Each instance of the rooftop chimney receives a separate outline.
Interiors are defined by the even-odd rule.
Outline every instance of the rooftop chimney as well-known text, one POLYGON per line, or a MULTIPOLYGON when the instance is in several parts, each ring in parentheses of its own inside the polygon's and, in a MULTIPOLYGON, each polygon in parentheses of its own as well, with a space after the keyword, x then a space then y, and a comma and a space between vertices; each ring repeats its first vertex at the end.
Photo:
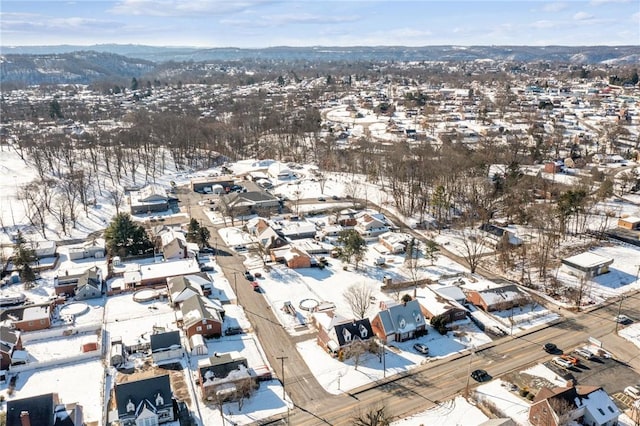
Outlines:
POLYGON ((29 413, 28 411, 22 411, 20 414, 20 418, 21 426, 31 426, 30 418, 29 413))

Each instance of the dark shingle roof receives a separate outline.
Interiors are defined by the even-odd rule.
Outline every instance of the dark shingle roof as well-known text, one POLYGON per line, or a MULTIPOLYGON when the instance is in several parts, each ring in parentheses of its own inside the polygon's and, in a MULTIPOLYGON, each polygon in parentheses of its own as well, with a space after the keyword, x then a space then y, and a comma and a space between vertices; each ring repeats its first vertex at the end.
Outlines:
POLYGON ((172 393, 169 375, 166 374, 161 376, 151 377, 151 378, 127 382, 116 385, 115 392, 117 408, 120 417, 127 412, 127 404, 131 401, 136 408, 146 400, 153 404, 158 394, 163 398, 165 405, 171 403, 172 399, 172 393))
POLYGON ((57 394, 50 393, 17 400, 9 400, 7 403, 7 426, 21 426, 20 413, 26 410, 29 414, 30 422, 32 426, 54 426, 54 408, 58 401, 57 394))
POLYGON ((169 348, 174 345, 181 346, 179 331, 169 331, 169 332, 153 334, 150 337, 150 343, 152 352, 156 351, 156 350, 169 348))

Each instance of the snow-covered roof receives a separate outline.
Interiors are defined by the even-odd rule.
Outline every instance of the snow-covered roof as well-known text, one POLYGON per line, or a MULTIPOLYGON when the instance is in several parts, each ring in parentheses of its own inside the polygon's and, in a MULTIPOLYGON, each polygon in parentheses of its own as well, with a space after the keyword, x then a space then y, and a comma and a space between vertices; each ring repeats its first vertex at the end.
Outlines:
POLYGON ((609 424, 610 421, 617 419, 620 414, 620 411, 607 393, 603 389, 599 389, 590 393, 585 397, 575 399, 576 406, 580 407, 584 406, 585 408, 597 422, 597 424, 609 424))
POLYGON ((609 258, 590 252, 585 252, 580 254, 569 257, 562 260, 562 263, 573 265, 588 269, 613 263, 613 259, 609 258))

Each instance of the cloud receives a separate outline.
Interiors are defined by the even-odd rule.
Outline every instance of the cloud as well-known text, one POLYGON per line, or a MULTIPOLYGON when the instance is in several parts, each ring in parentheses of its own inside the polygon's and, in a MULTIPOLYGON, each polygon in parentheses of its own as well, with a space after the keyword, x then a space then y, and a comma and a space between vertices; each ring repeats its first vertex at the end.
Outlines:
POLYGON ((556 22, 548 20, 539 20, 534 22, 529 25, 531 28, 540 29, 547 29, 557 27, 560 25, 558 22, 556 22))
POLYGON ((357 21, 359 17, 345 17, 329 15, 330 16, 322 15, 317 15, 305 13, 298 14, 271 15, 264 18, 270 20, 277 25, 300 24, 331 24, 357 21))
POLYGON ((577 12, 577 13, 573 15, 573 19, 578 21, 582 21, 589 20, 593 18, 593 15, 589 14, 585 12, 581 11, 582 12, 577 12))
POLYGON ((240 0, 236 1, 214 0, 121 0, 114 7, 110 9, 110 13, 122 15, 151 16, 190 16, 201 17, 205 14, 212 15, 221 15, 245 11, 254 7, 272 3, 272 1, 264 0, 240 0))
POLYGON ((633 22, 640 24, 640 12, 637 12, 632 15, 631 16, 632 23, 633 22))
POLYGON ((43 33, 65 32, 88 33, 92 33, 96 31, 116 31, 123 28, 124 24, 115 21, 81 17, 54 18, 47 16, 36 14, 2 14, 3 31, 18 33, 36 32, 43 33))
POLYGON ((593 6, 597 6, 606 4, 611 3, 629 3, 633 0, 591 0, 590 3, 593 6))
POLYGON ((552 2, 548 3, 545 3, 542 8, 543 11, 548 12, 558 12, 567 8, 568 7, 567 3, 563 2, 552 2))

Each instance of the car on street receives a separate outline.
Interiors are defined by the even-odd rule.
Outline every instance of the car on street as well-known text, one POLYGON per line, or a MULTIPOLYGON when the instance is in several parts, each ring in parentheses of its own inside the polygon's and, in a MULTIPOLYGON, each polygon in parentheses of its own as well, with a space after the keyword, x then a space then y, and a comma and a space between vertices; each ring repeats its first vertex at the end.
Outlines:
POLYGON ((483 382, 491 380, 492 377, 487 373, 487 371, 480 369, 476 370, 474 370, 471 374, 471 378, 478 382, 483 382))
POLYGON ((215 249, 214 249, 210 247, 204 247, 199 250, 201 252, 199 253, 211 254, 215 253, 215 249))
POLYGON ((322 201, 322 202, 326 201, 326 198, 321 196, 322 197, 318 197, 317 199, 318 201, 322 201))
POLYGON ((415 343, 413 346, 414 349, 419 352, 425 355, 428 355, 429 353, 429 347, 421 343, 415 343))
POLYGON ((620 324, 625 325, 631 324, 633 321, 632 319, 627 316, 623 314, 619 314, 621 315, 616 315, 614 318, 615 321, 620 324))
POLYGON ((334 200, 340 200, 340 197, 336 195, 333 195, 331 198, 334 200))
POLYGON ((554 354, 560 352, 558 348, 555 344, 551 343, 545 343, 543 347, 543 348, 547 353, 554 354))
POLYGON ((573 364, 569 361, 558 356, 552 359, 552 361, 554 364, 563 368, 568 368, 566 369, 573 367, 573 364))
POLYGON ((248 281, 254 281, 254 277, 249 271, 245 271, 244 276, 248 281))
POLYGON ((257 282, 253 281, 252 283, 251 281, 251 284, 253 288, 254 291, 259 292, 261 291, 259 284, 257 282))

